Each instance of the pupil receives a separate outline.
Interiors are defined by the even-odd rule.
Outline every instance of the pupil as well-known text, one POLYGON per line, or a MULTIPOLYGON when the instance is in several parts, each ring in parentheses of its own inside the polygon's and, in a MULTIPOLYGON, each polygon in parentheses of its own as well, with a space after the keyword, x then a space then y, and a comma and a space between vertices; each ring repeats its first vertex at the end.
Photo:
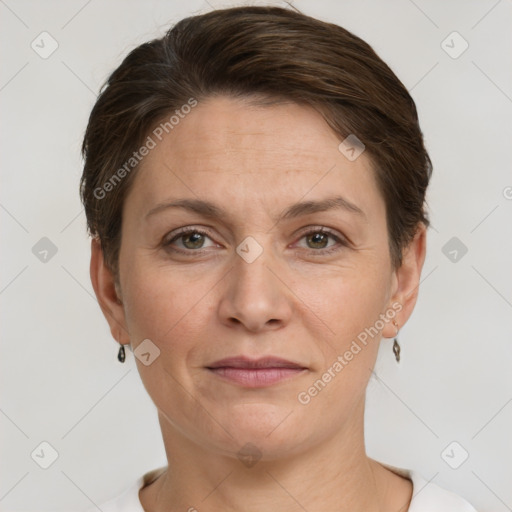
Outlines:
MULTIPOLYGON (((203 241, 202 239, 203 235, 200 233, 192 233, 194 234, 190 234, 185 237, 185 240, 192 240, 192 244, 193 248, 196 248, 201 246, 203 241), (199 244, 197 243, 200 242, 199 244)), ((185 245, 187 245, 186 243, 185 241, 185 245)))
POLYGON ((313 239, 313 244, 320 244, 322 249, 323 248, 325 247, 325 243, 321 243, 326 241, 326 237, 325 234, 321 233, 317 233, 313 235, 309 238, 313 239))

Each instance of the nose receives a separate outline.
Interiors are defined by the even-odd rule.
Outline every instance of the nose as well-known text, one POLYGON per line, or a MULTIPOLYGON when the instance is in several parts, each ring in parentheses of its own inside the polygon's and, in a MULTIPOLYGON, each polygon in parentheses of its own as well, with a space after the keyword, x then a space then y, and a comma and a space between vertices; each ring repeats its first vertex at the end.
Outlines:
POLYGON ((273 258, 271 249, 264 249, 262 253, 253 261, 249 263, 237 254, 234 255, 233 267, 227 275, 219 306, 219 313, 222 323, 232 328, 236 327, 253 332, 280 329, 289 322, 292 314, 292 294, 279 270, 278 262, 273 258))

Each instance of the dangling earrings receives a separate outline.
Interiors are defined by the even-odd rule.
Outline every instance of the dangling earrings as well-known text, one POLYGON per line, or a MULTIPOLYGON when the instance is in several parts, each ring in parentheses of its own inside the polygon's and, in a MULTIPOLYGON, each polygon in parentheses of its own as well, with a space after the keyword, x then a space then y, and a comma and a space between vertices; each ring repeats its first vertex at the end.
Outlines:
POLYGON ((399 363, 400 359, 400 346, 397 340, 397 336, 399 331, 398 324, 395 319, 393 322, 394 326, 395 324, 396 332, 393 345, 393 352, 395 356, 397 363, 399 363))
POLYGON ((125 353, 125 349, 123 344, 121 344, 119 350, 118 354, 118 358, 119 362, 124 363, 126 358, 125 353))

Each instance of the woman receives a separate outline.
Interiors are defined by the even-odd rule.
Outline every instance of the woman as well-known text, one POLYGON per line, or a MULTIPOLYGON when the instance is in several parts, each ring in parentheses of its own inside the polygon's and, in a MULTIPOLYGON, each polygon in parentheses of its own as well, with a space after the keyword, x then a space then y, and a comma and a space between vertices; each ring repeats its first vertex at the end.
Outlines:
POLYGON ((158 411, 169 466, 145 474, 122 495, 100 506, 103 511, 270 511, 475 511, 465 500, 425 480, 418 473, 378 462, 366 456, 363 433, 365 392, 382 338, 396 338, 392 349, 398 362, 400 351, 396 336, 414 310, 426 247, 427 216, 423 205, 432 168, 419 127, 415 104, 402 83, 365 42, 340 27, 280 8, 248 7, 216 11, 182 20, 164 36, 134 49, 110 77, 91 114, 83 145, 85 166, 80 190, 92 239, 91 278, 99 304, 120 347, 119 361, 125 361, 125 345, 131 345, 143 383, 158 411))

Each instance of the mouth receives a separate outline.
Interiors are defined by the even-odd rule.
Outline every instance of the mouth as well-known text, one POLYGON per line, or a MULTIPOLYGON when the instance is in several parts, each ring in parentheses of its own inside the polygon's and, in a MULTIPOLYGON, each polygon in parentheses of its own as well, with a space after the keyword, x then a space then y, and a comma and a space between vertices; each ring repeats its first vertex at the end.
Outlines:
POLYGON ((211 372, 218 377, 239 385, 252 388, 274 385, 306 372, 308 368, 298 363, 275 357, 266 357, 258 359, 252 359, 242 356, 238 357, 228 358, 217 361, 206 367, 211 372))

